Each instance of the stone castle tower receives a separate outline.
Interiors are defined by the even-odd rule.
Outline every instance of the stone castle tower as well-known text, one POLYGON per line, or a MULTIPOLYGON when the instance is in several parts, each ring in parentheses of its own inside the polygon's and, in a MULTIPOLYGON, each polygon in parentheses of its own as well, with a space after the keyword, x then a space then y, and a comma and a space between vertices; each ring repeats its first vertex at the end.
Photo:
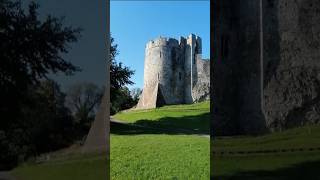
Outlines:
POLYGON ((202 60, 202 42, 200 37, 191 34, 187 38, 181 37, 179 41, 172 38, 166 39, 168 38, 161 37, 147 43, 145 51, 144 76, 144 83, 143 92, 136 108, 153 108, 168 104, 178 104, 191 103, 204 100, 209 99, 210 75, 210 60, 202 60))
POLYGON ((213 41, 212 76, 211 80, 215 85, 211 88, 212 96, 212 106, 211 112, 213 112, 211 128, 211 134, 218 135, 259 134, 270 131, 274 131, 310 124, 320 123, 320 29, 320 0, 300 0, 296 1, 288 0, 214 0, 212 5, 213 9, 212 13, 213 23, 211 28, 213 41))

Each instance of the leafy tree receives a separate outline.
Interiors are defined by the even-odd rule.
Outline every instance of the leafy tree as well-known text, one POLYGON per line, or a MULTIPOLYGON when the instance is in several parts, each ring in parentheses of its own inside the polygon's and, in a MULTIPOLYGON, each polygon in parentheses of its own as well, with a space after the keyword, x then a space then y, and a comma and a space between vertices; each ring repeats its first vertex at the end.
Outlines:
POLYGON ((115 97, 113 98, 117 100, 112 103, 112 104, 110 113, 113 114, 122 110, 132 108, 136 103, 130 94, 130 92, 128 88, 126 87, 122 87, 124 88, 120 88, 114 95, 115 97))
MULTIPOLYGON (((124 106, 118 101, 123 101, 118 98, 122 98, 123 95, 126 95, 124 91, 125 86, 129 84, 129 85, 134 84, 130 79, 130 78, 134 73, 134 71, 130 69, 131 68, 124 66, 120 61, 119 64, 116 60, 116 57, 119 53, 117 44, 114 42, 114 38, 111 37, 110 56, 110 75, 111 79, 110 82, 110 88, 111 98, 110 96, 111 104, 111 114, 113 114, 117 112, 123 108, 124 106)), ((131 105, 131 102, 126 103, 131 105)))
POLYGON ((0 159, 0 169, 9 168, 15 165, 19 159, 23 159, 33 153, 41 152, 51 150, 66 144, 68 139, 62 136, 69 130, 70 117, 62 102, 64 98, 58 87, 54 83, 50 82, 51 89, 41 81, 48 78, 49 74, 61 72, 69 76, 80 69, 64 59, 62 55, 68 52, 69 44, 77 41, 80 36, 80 28, 64 27, 62 18, 56 18, 49 15, 43 20, 40 20, 37 11, 40 6, 32 1, 26 11, 22 7, 21 1, 0 0, 0 100, 0 150, 1 154, 0 159), (53 93, 49 96, 47 93, 53 93))
POLYGON ((39 86, 33 88, 34 91, 30 91, 29 96, 32 96, 33 102, 30 106, 23 108, 23 115, 22 117, 26 123, 24 130, 26 132, 30 135, 30 143, 34 145, 32 154, 39 154, 39 153, 52 151, 68 145, 73 141, 73 119, 70 111, 65 105, 65 99, 66 95, 61 91, 59 85, 52 80, 46 80, 41 82, 39 86))
POLYGON ((19 109, 19 103, 24 103, 24 94, 29 85, 38 84, 40 80, 47 77, 50 73, 64 72, 69 75, 80 69, 65 60, 61 55, 68 52, 68 43, 76 42, 79 36, 80 29, 75 29, 71 27, 63 27, 63 19, 59 19, 48 15, 44 21, 39 21, 37 10, 39 5, 33 2, 29 3, 28 13, 25 12, 21 6, 21 1, 14 2, 6 0, 1 0, 0 3, 0 60, 0 94, 1 98, 0 107, 1 114, 11 115, 19 109))

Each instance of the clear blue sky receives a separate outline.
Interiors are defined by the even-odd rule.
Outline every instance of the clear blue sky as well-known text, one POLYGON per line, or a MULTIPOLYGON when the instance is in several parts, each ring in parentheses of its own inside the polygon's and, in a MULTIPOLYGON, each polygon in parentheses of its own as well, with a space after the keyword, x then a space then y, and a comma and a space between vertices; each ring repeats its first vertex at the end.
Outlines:
POLYGON ((118 45, 119 54, 116 59, 132 69, 135 70, 135 74, 131 79, 136 83, 128 88, 136 87, 143 88, 143 73, 144 61, 145 45, 147 42, 160 36, 178 38, 181 36, 187 36, 191 33, 198 35, 202 38, 203 54, 203 58, 210 58, 210 1, 111 1, 110 7, 111 11, 110 28, 111 33, 118 45))

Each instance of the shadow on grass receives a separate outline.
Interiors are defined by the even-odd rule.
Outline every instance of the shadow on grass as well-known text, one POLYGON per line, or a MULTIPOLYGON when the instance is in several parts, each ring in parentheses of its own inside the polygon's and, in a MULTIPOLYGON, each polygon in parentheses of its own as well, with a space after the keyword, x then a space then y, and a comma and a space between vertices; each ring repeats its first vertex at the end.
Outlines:
POLYGON ((114 134, 124 135, 133 134, 202 134, 209 135, 210 131, 210 113, 205 113, 193 116, 173 117, 168 117, 162 118, 158 120, 148 120, 144 119, 136 121, 135 123, 125 124, 120 123, 116 122, 111 122, 111 133, 114 134))
POLYGON ((210 178, 212 179, 223 180, 300 180, 304 179, 309 180, 320 180, 320 161, 313 161, 311 162, 305 162, 294 165, 287 168, 283 168, 271 171, 266 171, 262 170, 260 171, 256 171, 238 172, 230 176, 214 176, 210 178))

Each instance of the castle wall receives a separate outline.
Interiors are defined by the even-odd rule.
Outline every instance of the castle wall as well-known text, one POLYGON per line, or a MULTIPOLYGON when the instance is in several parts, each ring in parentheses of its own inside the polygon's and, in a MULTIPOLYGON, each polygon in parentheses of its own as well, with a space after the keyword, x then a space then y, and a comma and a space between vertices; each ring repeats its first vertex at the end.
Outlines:
POLYGON ((198 102, 206 100, 210 100, 210 61, 208 60, 203 60, 201 56, 202 55, 197 55, 196 61, 197 67, 197 81, 192 90, 193 103, 194 102, 198 102))
POLYGON ((186 39, 182 37, 180 38, 179 42, 175 39, 159 38, 153 41, 150 41, 146 46, 146 52, 144 70, 144 86, 142 95, 138 103, 137 108, 152 108, 166 104, 176 104, 191 103, 207 99, 209 99, 209 85, 208 81, 209 75, 208 68, 210 64, 202 60, 201 57, 201 38, 192 34, 186 39), (204 79, 199 81, 199 76, 204 79), (202 90, 206 90, 206 92, 199 92, 202 90), (197 66, 201 68, 199 70, 197 66))
POLYGON ((214 42, 213 46, 214 52, 212 80, 213 94, 212 104, 213 108, 212 127, 214 134, 225 135, 243 134, 245 133, 256 134, 264 131, 265 127, 265 123, 261 109, 261 71, 260 46, 260 16, 259 12, 260 6, 259 1, 245 0, 247 1, 229 0, 220 1, 216 0, 213 5, 214 31, 214 42))
POLYGON ((171 57, 172 65, 171 63, 172 73, 171 83, 170 85, 172 89, 171 95, 174 97, 170 97, 175 100, 170 104, 180 104, 185 102, 184 96, 185 84, 185 80, 184 57, 184 53, 183 49, 180 48, 180 45, 177 46, 176 44, 172 47, 171 48, 171 57))
POLYGON ((265 108, 268 127, 273 130, 283 129, 298 126, 309 123, 315 123, 319 122, 320 116, 320 83, 319 79, 320 71, 320 23, 320 1, 316 0, 301 0, 297 1, 285 0, 270 0, 265 2, 265 19, 264 26, 267 32, 273 36, 264 35, 266 40, 265 45, 265 85, 264 93, 265 99, 265 108), (268 16, 272 13, 272 17, 268 16))
POLYGON ((264 126, 269 130, 279 130, 311 123, 319 123, 320 115, 320 39, 320 0, 262 0, 258 1, 247 0, 243 1, 231 0, 215 0, 213 6, 213 18, 214 52, 212 80, 212 102, 213 110, 212 125, 213 133, 217 135, 249 134, 264 133, 264 126))
POLYGON ((185 60, 184 64, 185 74, 185 102, 187 103, 191 103, 193 102, 192 93, 192 77, 193 55, 195 48, 195 37, 194 35, 190 35, 187 39, 185 50, 185 60))
POLYGON ((169 104, 178 104, 184 102, 184 69, 183 64, 184 60, 182 54, 183 53, 180 48, 179 42, 175 39, 159 38, 154 41, 150 41, 146 46, 145 54, 144 75, 144 84, 143 91, 141 99, 138 104, 138 107, 143 108, 154 108, 158 105, 169 104), (157 104, 156 100, 159 93, 161 96, 161 103, 157 104), (160 93, 157 91, 161 91, 160 93))
POLYGON ((183 79, 179 80, 179 72, 181 72, 181 77, 182 75, 182 69, 180 68, 178 63, 179 61, 180 52, 178 40, 170 39, 166 42, 166 44, 160 47, 161 55, 161 57, 157 59, 155 56, 159 56, 159 52, 155 51, 152 51, 155 55, 153 60, 158 61, 162 61, 162 64, 159 75, 159 84, 161 92, 164 98, 166 104, 176 104, 181 103, 183 102, 183 98, 181 95, 182 88, 183 86, 182 80, 183 79))
POLYGON ((162 48, 166 43, 166 39, 159 39, 158 41, 154 42, 149 42, 146 46, 145 52, 144 73, 144 81, 143 92, 141 98, 141 99, 138 104, 139 109, 140 108, 155 108, 156 106, 156 101, 157 91, 160 73, 162 73, 163 66, 163 62, 159 56, 161 49, 163 52, 162 48))
POLYGON ((239 125, 238 110, 238 96, 237 98, 238 84, 237 79, 239 55, 240 53, 238 48, 240 44, 238 36, 239 23, 240 19, 237 7, 240 1, 236 0, 226 0, 222 1, 218 0, 214 0, 212 5, 213 9, 212 13, 213 23, 212 27, 213 33, 213 58, 211 61, 212 72, 211 73, 211 90, 212 88, 211 101, 212 112, 211 135, 229 135, 238 134, 239 125))

